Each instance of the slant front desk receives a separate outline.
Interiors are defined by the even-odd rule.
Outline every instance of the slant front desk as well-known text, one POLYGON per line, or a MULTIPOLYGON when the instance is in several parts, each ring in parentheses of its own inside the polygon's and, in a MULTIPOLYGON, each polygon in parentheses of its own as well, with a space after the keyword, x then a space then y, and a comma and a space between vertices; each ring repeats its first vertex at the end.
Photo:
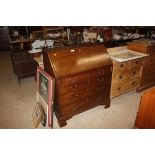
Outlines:
POLYGON ((110 93, 112 73, 112 63, 104 45, 84 45, 86 46, 74 47, 69 47, 57 48, 49 50, 44 51, 43 57, 44 63, 44 68, 51 76, 55 77, 55 94, 54 105, 55 113, 59 123, 60 127, 64 126, 68 123, 66 121, 76 114, 84 111, 94 107, 98 105, 105 105, 105 108, 108 108, 110 105, 110 93))

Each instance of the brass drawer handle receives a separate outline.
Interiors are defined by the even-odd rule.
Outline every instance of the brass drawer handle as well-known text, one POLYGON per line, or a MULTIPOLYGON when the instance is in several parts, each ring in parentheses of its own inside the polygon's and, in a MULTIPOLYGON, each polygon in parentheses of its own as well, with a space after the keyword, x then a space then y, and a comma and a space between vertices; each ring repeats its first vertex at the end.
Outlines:
POLYGON ((88 92, 89 90, 87 87, 86 91, 88 92))
POLYGON ((90 80, 87 80, 87 84, 91 83, 90 82, 90 80))
POLYGON ((121 69, 123 66, 124 68, 124 64, 120 64, 121 69))
POLYGON ((75 94, 75 97, 78 97, 78 94, 75 94))
POLYGON ((121 87, 118 87, 118 90, 121 90, 121 87))
POLYGON ((137 82, 132 82, 132 85, 135 85, 136 83, 137 82))
POLYGON ((139 64, 139 61, 134 62, 137 64, 139 64))
POLYGON ((119 79, 122 79, 123 78, 122 74, 120 77, 119 75, 119 79))
POLYGON ((73 96, 70 96, 70 99, 73 99, 73 96))
POLYGON ((103 77, 101 78, 96 79, 99 81, 103 81, 105 79, 103 77))

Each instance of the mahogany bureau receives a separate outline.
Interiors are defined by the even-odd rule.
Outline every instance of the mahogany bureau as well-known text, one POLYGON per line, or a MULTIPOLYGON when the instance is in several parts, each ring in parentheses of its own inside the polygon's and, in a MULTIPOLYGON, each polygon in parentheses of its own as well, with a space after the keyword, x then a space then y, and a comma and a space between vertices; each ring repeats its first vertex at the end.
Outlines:
POLYGON ((51 76, 55 77, 55 85, 54 106, 54 110, 60 126, 61 127, 67 124, 66 121, 76 114, 94 107, 98 105, 105 105, 105 108, 108 108, 110 105, 110 90, 111 86, 112 68, 112 63, 104 45, 85 45, 78 47, 69 47, 57 48, 49 50, 44 51, 43 53, 44 68, 51 76))
POLYGON ((137 89, 137 91, 141 91, 154 85, 155 83, 155 44, 149 43, 149 41, 145 41, 141 42, 134 42, 128 43, 128 44, 127 48, 133 50, 134 50, 139 52, 148 54, 149 56, 144 58, 141 76, 140 82, 140 86, 137 89))

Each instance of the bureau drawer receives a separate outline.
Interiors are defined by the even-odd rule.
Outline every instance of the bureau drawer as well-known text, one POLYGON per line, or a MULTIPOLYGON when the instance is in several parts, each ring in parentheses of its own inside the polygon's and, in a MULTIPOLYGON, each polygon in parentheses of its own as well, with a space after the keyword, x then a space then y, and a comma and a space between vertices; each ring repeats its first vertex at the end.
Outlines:
POLYGON ((59 115, 63 116, 67 115, 71 115, 75 113, 77 110, 77 104, 76 103, 72 103, 63 107, 59 108, 59 115))
POLYGON ((138 78, 133 79, 128 81, 124 81, 124 83, 120 84, 118 84, 112 85, 111 92, 111 97, 114 97, 122 94, 139 86, 140 80, 139 76, 138 78))
POLYGON ((142 76, 150 76, 150 75, 155 73, 155 70, 153 65, 151 64, 147 64, 149 65, 146 65, 143 67, 142 76))
POLYGON ((134 68, 141 67, 143 63, 143 58, 138 58, 140 59, 131 60, 130 63, 130 69, 134 68))
POLYGON ((147 85, 152 83, 155 82, 155 74, 151 75, 153 74, 148 75, 147 73, 147 75, 142 77, 141 81, 141 85, 147 85))
POLYGON ((88 96, 96 94, 96 93, 101 94, 107 94, 105 95, 110 96, 110 85, 105 84, 107 85, 102 84, 104 85, 99 85, 97 86, 95 85, 91 87, 83 87, 83 89, 78 89, 74 91, 71 91, 63 95, 60 95, 58 96, 59 102, 60 105, 63 106, 67 104, 71 104, 69 103, 74 102, 82 98, 84 98, 88 96))
POLYGON ((92 106, 98 105, 102 103, 105 103, 103 102, 107 99, 109 99, 100 94, 94 94, 93 96, 89 96, 85 98, 82 100, 81 100, 77 103, 77 107, 78 111, 83 111, 83 109, 88 109, 90 107, 94 107, 92 106))
POLYGON ((119 62, 113 61, 113 70, 116 71, 124 71, 129 69, 129 61, 123 62, 119 62))
POLYGON ((107 76, 112 74, 112 66, 108 66, 95 70, 93 70, 88 72, 75 75, 68 77, 65 78, 57 81, 58 85, 66 86, 71 85, 77 83, 75 84, 80 84, 84 82, 88 82, 89 84, 89 80, 96 79, 99 77, 102 77, 107 76))
POLYGON ((144 65, 146 66, 151 64, 155 64, 155 55, 153 55, 146 57, 144 60, 144 65))
POLYGON ((88 109, 95 106, 101 104, 105 104, 103 103, 109 99, 110 98, 103 96, 105 95, 99 94, 95 94, 91 96, 89 96, 87 97, 74 102, 69 103, 71 104, 66 105, 63 107, 59 108, 59 114, 62 116, 72 115, 73 114, 84 111, 86 109, 88 109))
POLYGON ((95 87, 105 85, 110 87, 111 83, 111 75, 110 75, 103 77, 102 75, 98 75, 98 77, 93 77, 93 78, 82 81, 77 81, 73 83, 67 83, 69 84, 65 86, 63 85, 59 85, 58 87, 58 91, 60 96, 63 95, 68 94, 66 93, 74 92, 80 90, 86 89, 91 87, 95 87))

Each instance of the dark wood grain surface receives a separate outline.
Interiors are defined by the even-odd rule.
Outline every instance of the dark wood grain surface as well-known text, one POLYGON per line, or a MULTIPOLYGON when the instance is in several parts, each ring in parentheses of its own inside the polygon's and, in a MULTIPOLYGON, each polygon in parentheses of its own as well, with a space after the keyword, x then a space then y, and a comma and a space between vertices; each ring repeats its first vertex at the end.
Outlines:
POLYGON ((111 86, 112 68, 112 63, 110 58, 107 52, 105 47, 102 45, 89 45, 91 46, 73 47, 66 47, 62 48, 54 49, 44 52, 44 65, 45 69, 50 75, 55 77, 56 81, 55 90, 55 97, 54 108, 56 116, 57 116, 60 127, 61 127, 67 124, 67 120, 73 116, 88 109, 92 108, 98 105, 105 105, 105 109, 110 106, 110 90, 111 86))

